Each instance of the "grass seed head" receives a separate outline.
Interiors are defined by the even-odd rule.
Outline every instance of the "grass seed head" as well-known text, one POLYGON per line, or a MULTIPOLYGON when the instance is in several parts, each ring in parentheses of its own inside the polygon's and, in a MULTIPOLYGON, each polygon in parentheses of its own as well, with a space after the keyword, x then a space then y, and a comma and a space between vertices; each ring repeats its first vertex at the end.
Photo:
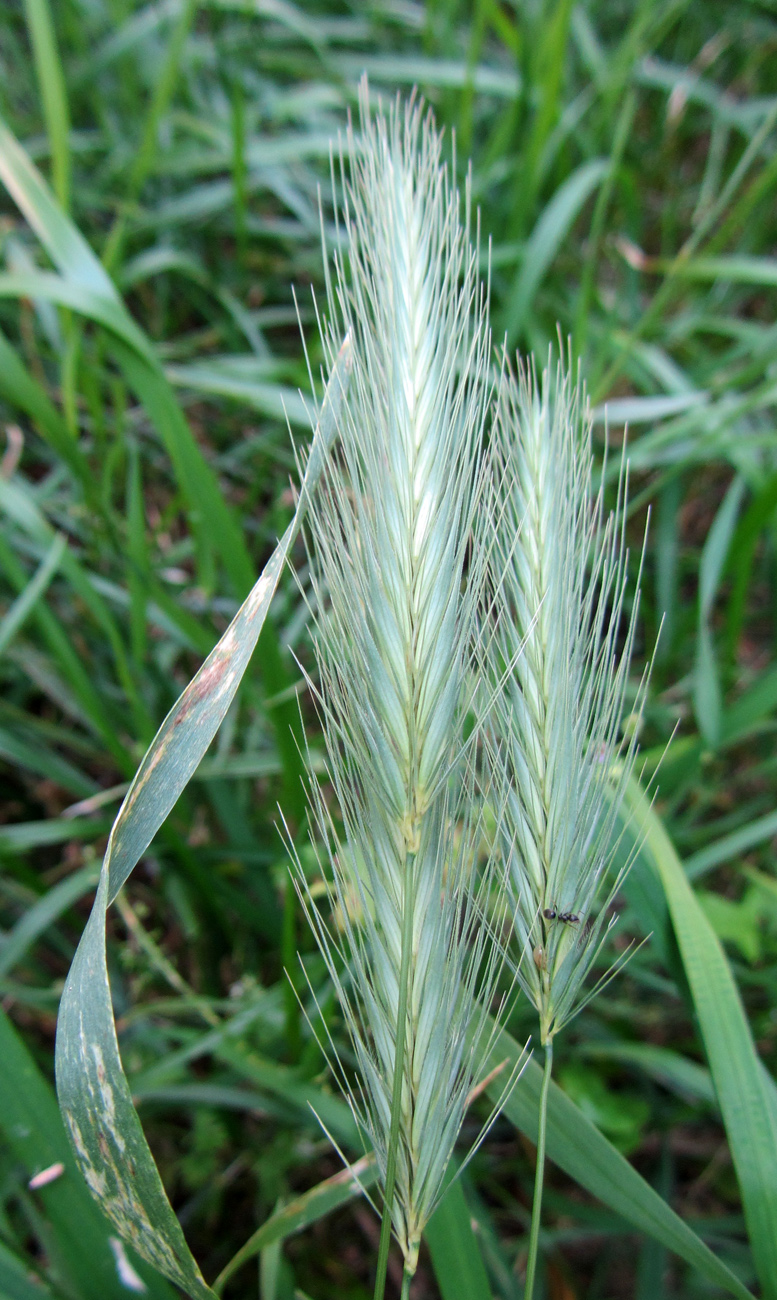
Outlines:
POLYGON ((417 100, 372 114, 363 90, 360 134, 348 136, 349 169, 342 163, 344 253, 336 256, 325 339, 331 356, 346 329, 353 338, 353 369, 341 424, 339 448, 310 517, 318 684, 314 687, 327 744, 328 772, 343 826, 336 828, 319 789, 314 792, 314 812, 327 852, 331 902, 341 927, 337 935, 308 895, 305 902, 344 1010, 361 1076, 360 1089, 348 1085, 353 1109, 375 1148, 384 1189, 396 1160, 391 1216, 409 1271, 414 1270, 422 1229, 438 1201, 446 1168, 485 1052, 484 1014, 474 999, 477 987, 489 998, 499 958, 480 919, 489 870, 478 871, 472 766, 464 740, 470 653, 486 565, 468 550, 485 483, 482 456, 490 345, 485 298, 469 229, 469 194, 463 205, 443 162, 441 137, 417 100), (401 1062, 401 1091, 394 1092, 397 1059, 401 1062))
POLYGON ((584 392, 561 361, 554 371, 551 358, 539 381, 532 368, 502 374, 493 434, 493 503, 484 516, 484 532, 490 535, 499 623, 493 642, 495 674, 503 680, 496 691, 489 750, 494 779, 504 790, 503 840, 510 867, 513 918, 520 956, 519 980, 539 1012, 543 1043, 553 1036, 583 1004, 583 984, 608 929, 607 909, 618 884, 611 879, 614 831, 623 791, 635 758, 636 731, 623 740, 621 725, 639 596, 626 611, 628 553, 624 541, 625 473, 622 465, 616 508, 607 515, 601 491, 594 491, 591 419, 584 392))

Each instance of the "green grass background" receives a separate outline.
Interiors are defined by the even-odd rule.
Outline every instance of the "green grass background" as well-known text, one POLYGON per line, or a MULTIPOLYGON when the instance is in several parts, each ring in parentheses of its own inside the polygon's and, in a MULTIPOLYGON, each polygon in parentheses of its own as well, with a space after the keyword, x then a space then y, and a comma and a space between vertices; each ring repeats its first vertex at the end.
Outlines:
MULTIPOLYGON (((295 460, 285 420, 304 443, 310 387, 297 320, 301 319, 315 376, 320 358, 313 295, 323 298, 319 192, 327 237, 334 239, 328 155, 366 69, 375 95, 421 90, 451 135, 462 180, 469 156, 485 261, 489 240, 494 335, 543 360, 560 327, 584 369, 603 447, 605 400, 615 447, 630 428, 631 534, 637 550, 650 511, 637 679, 662 627, 641 741, 648 776, 659 766, 657 808, 732 967, 761 1058, 773 1073, 777 1032, 775 544, 777 519, 777 220, 777 12, 753 0, 316 4, 242 0, 11 0, 0 11, 0 150, 7 161, 19 141, 112 279, 114 296, 63 233, 56 247, 16 204, 13 183, 0 194, 0 783, 0 999, 40 1070, 7 1050, 0 1062, 0 1084, 41 1117, 50 1099, 29 1079, 51 1078, 56 1008, 118 802, 158 724, 227 623, 291 515, 295 460), (67 267, 68 301, 50 299, 52 266, 67 267)), ((308 1088, 328 1089, 326 1063, 282 970, 298 982, 298 947, 335 1041, 343 1031, 320 961, 298 915, 276 826, 278 802, 305 846, 300 706, 313 762, 320 751, 314 714, 294 658, 310 663, 303 597, 287 573, 241 692, 208 756, 109 919, 109 963, 125 1066, 166 1185, 206 1277, 214 1277, 268 1214, 340 1168, 307 1105, 308 1088), (214 1049, 206 1036, 227 1018, 236 1029, 214 1049)), ((558 1080, 566 1092, 745 1281, 755 1285, 739 1193, 681 955, 663 896, 640 860, 621 899, 617 943, 653 936, 558 1044, 558 1080)), ((553 1300, 710 1296, 709 1285, 549 1167, 542 1293, 553 1300)), ((378 1227, 366 1203, 352 1204, 266 1250, 236 1275, 227 1296, 368 1297, 378 1227)), ((79 1240, 89 1215, 76 1199, 62 1210, 29 1189, 20 1139, 5 1109, 0 1118, 0 1295, 85 1296, 57 1255, 59 1238, 79 1240)), ((494 1298, 519 1297, 533 1177, 533 1148, 501 1119, 462 1180, 494 1298)), ((448 1293, 425 1252, 413 1300, 448 1293)), ((510 1030, 522 1042, 533 1023, 519 1003, 510 1030)), ((304 549, 296 550, 298 580, 306 585, 304 549)))

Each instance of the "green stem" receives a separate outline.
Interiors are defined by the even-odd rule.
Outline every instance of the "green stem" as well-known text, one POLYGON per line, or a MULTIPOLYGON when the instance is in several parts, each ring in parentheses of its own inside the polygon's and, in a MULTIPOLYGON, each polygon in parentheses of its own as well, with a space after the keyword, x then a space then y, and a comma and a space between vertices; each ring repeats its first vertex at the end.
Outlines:
POLYGON ((403 1274, 401 1294, 400 1300, 409 1300, 410 1285, 412 1278, 412 1274, 406 1271, 403 1274))
POLYGON ((297 952, 296 931, 296 892, 290 874, 286 878, 285 886, 282 931, 282 958, 286 976, 284 983, 284 1003, 286 1048, 289 1059, 296 1064, 299 1058, 301 1042, 300 1027, 300 1009, 296 989, 297 952))
POLYGON ((540 1100, 539 1121, 534 1194, 524 1296, 524 1300, 532 1300, 537 1261, 544 1176, 546 1136, 547 1102, 552 1069, 552 1037, 545 1043, 545 1062, 540 1100))
MULTIPOLYGON (((395 1064, 392 1091, 391 1116, 384 1195, 384 1202, 374 1296, 374 1300, 383 1300, 385 1289, 391 1230, 391 1210, 394 1192, 400 1127, 407 1019, 407 1010, 413 931, 413 912, 411 882, 413 870, 414 855, 406 857, 403 905, 404 910, 401 945, 401 962, 397 1019, 395 1064)), ((405 1284, 403 1280, 403 1297, 405 1284)))

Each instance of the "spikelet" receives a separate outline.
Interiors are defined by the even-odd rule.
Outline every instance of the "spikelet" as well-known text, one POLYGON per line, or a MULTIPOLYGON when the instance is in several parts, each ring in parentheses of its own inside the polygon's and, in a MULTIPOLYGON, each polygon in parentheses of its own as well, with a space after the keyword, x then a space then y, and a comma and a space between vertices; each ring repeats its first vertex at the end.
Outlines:
POLYGON ((635 757, 635 729, 630 740, 621 741, 621 725, 639 594, 628 617, 624 613, 628 555, 624 540, 625 476, 622 465, 616 510, 606 515, 602 494, 593 492, 591 418, 582 385, 573 381, 561 362, 553 374, 551 357, 539 384, 533 369, 520 368, 517 379, 506 366, 501 380, 493 438, 495 507, 488 514, 501 616, 496 634, 497 670, 505 678, 496 696, 490 761, 506 786, 505 846, 510 860, 514 928, 520 955, 519 980, 539 1012, 542 1043, 547 1043, 591 995, 582 986, 605 936, 607 908, 620 881, 609 880, 617 813, 635 757))
POLYGON ((463 739, 470 651, 486 564, 467 550, 483 491, 482 438, 488 398, 489 337, 485 299, 469 228, 469 193, 463 208, 441 161, 441 138, 417 101, 372 116, 363 86, 361 134, 349 134, 350 176, 343 174, 345 258, 336 257, 325 342, 330 364, 341 334, 352 331, 354 361, 336 456, 310 519, 318 685, 314 687, 327 745, 328 773, 344 828, 338 836, 319 787, 313 809, 329 853, 330 901, 339 932, 302 889, 303 901, 335 983, 357 1058, 362 1089, 349 1088, 352 1107, 377 1152, 379 1175, 408 1273, 414 1272, 422 1230, 436 1204, 472 1085, 488 1047, 476 986, 487 1006, 499 959, 481 920, 489 870, 476 871, 478 828, 473 824, 472 763, 463 739))

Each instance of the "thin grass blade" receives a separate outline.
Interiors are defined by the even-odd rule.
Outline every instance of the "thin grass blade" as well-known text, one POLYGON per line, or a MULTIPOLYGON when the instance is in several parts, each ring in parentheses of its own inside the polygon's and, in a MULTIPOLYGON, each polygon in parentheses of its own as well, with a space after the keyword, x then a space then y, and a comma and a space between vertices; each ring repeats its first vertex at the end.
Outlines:
MULTIPOLYGON (((551 1083, 547 1116, 547 1156, 579 1184, 639 1231, 654 1238, 687 1262, 709 1281, 742 1300, 752 1300, 751 1294, 706 1245, 555 1083, 551 1083)), ((533 1059, 528 1062, 518 1086, 512 1090, 504 1105, 504 1115, 536 1144, 543 1070, 533 1059)), ((502 1029, 495 1043, 489 1064, 492 1069, 507 1060, 510 1067, 519 1059, 522 1048, 502 1029)), ((495 1102, 502 1097, 499 1080, 489 1086, 488 1093, 495 1102)))
MULTIPOLYGON (((82 1300, 127 1300, 127 1290, 118 1273, 115 1252, 111 1245, 111 1229, 89 1198, 74 1161, 52 1091, 7 1016, 0 1009, 0 1134, 29 1178, 61 1163, 64 1171, 33 1193, 48 1227, 47 1249, 51 1251, 52 1262, 68 1293, 82 1300)), ((140 1277, 149 1300, 172 1300, 172 1289, 133 1255, 132 1262, 140 1277)))
POLYGON ((44 594, 60 565, 68 541, 63 534, 57 533, 41 563, 26 587, 16 598, 0 622, 0 655, 2 655, 44 594))
POLYGON ((374 1185, 377 1179, 377 1169, 374 1155, 368 1155, 303 1194, 270 1216, 226 1265, 213 1284, 213 1289, 219 1296, 227 1283, 244 1264, 271 1245, 299 1232, 360 1195, 374 1185))
POLYGON ((626 793, 635 829, 643 836, 643 853, 650 857, 663 886, 699 1021, 700 1029, 722 1113, 741 1193, 753 1257, 764 1296, 770 1300, 777 1295, 777 1114, 774 1091, 760 1061, 737 986, 722 947, 698 901, 662 823, 636 781, 632 780, 626 793))

